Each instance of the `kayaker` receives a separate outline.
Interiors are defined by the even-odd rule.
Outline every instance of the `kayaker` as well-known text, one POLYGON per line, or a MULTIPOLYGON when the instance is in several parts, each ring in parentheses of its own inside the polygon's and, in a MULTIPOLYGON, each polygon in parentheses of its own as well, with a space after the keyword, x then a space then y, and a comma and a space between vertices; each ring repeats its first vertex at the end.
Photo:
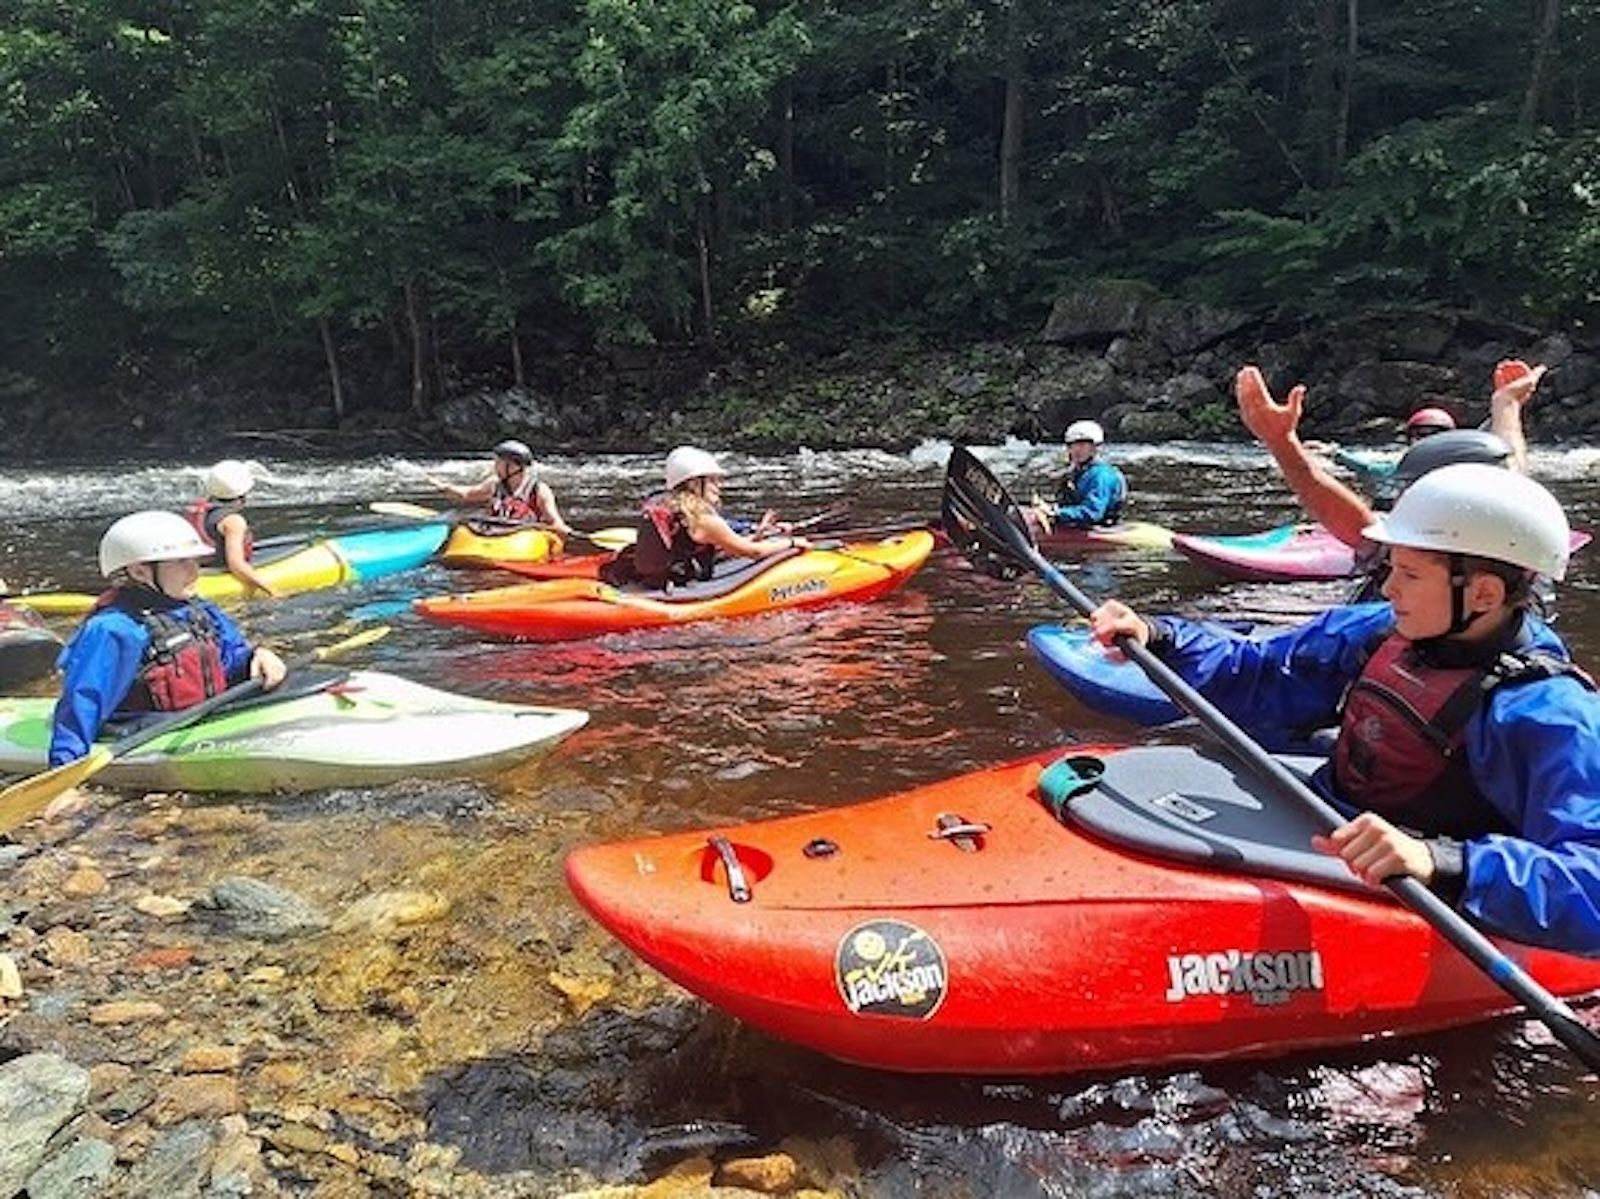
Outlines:
POLYGON ((1045 505, 1039 510, 1046 524, 1080 528, 1112 525, 1120 522, 1128 491, 1126 479, 1120 469, 1098 456, 1105 439, 1104 428, 1096 420, 1075 420, 1067 427, 1064 436, 1069 468, 1059 485, 1054 505, 1045 505))
POLYGON ((640 584, 655 590, 709 578, 719 555, 757 559, 810 546, 805 537, 767 535, 782 526, 769 511, 749 536, 736 530, 720 512, 721 488, 726 473, 712 454, 692 446, 678 446, 667 456, 664 475, 666 489, 647 498, 637 523, 638 535, 635 544, 606 566, 602 577, 615 585, 640 584))
MULTIPOLYGON (((1292 387, 1284 402, 1275 401, 1258 367, 1246 364, 1236 375, 1235 394, 1241 421, 1267 449, 1308 516, 1346 544, 1359 549, 1362 545, 1362 533, 1374 520, 1373 505, 1335 477, 1299 437, 1298 429, 1306 390, 1303 384, 1292 387)), ((1517 446, 1523 445, 1521 410, 1545 370, 1541 367, 1530 371, 1521 363, 1501 363, 1496 372, 1497 388, 1491 403, 1493 433, 1509 450, 1508 464, 1521 466, 1517 446)), ((1466 431, 1442 433, 1416 443, 1403 459, 1422 454, 1429 441, 1445 435, 1447 446, 1467 447, 1466 431)), ((1486 461, 1468 454, 1465 461, 1486 461)))
POLYGON ((107 721, 153 711, 180 711, 246 678, 259 678, 271 690, 286 674, 282 660, 270 648, 252 648, 236 625, 212 603, 194 597, 201 562, 213 553, 186 520, 170 512, 144 511, 125 516, 110 526, 99 544, 99 568, 111 585, 68 643, 58 662, 65 679, 55 708, 48 763, 53 767, 83 757, 107 721))
MULTIPOLYGON (((1434 405, 1415 410, 1404 423, 1402 433, 1409 446, 1438 433, 1457 429, 1455 418, 1445 409, 1434 405)), ((1365 479, 1375 481, 1387 480, 1393 475, 1397 464, 1394 459, 1374 457, 1335 446, 1330 451, 1335 462, 1365 479)))
POLYGON ((1388 550, 1391 568, 1382 590, 1387 602, 1334 608, 1301 626, 1259 639, 1169 616, 1146 620, 1118 601, 1105 603, 1090 618, 1096 639, 1137 638, 1246 729, 1340 727, 1331 758, 1313 781, 1356 816, 1320 843, 1369 883, 1408 873, 1492 931, 1520 941, 1600 955, 1600 698, 1553 631, 1529 611, 1535 579, 1563 577, 1569 553, 1569 526, 1559 503, 1545 488, 1525 476, 1477 463, 1445 466, 1417 481, 1365 534, 1388 550))
POLYGON ((246 498, 256 482, 248 463, 228 458, 217 463, 206 472, 203 483, 205 496, 192 502, 185 511, 185 517, 199 535, 212 549, 205 564, 227 570, 250 590, 269 597, 278 593, 252 566, 253 538, 245 512, 246 498))
POLYGON ((429 475, 428 481, 461 502, 486 504, 485 515, 493 521, 514 524, 537 524, 549 527, 564 536, 571 536, 572 530, 562 516, 553 490, 532 471, 533 455, 529 446, 520 440, 506 439, 494 446, 492 473, 477 483, 466 485, 453 484, 429 475))

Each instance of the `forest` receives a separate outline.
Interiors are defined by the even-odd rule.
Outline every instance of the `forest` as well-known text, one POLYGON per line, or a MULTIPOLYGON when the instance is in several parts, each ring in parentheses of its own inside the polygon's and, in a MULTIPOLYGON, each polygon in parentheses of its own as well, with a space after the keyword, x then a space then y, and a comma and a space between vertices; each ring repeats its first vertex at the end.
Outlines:
POLYGON ((582 357, 627 351, 805 355, 910 338, 937 343, 1035 333, 1060 290, 1088 280, 1125 281, 1159 295, 1308 322, 1397 302, 1478 311, 1589 335, 1600 294, 1600 6, 1585 0, 268 0, 6 0, 0 26, 0 396, 76 396, 179 383, 227 365, 302 387, 305 405, 333 423, 372 408, 418 419, 463 387, 526 385, 582 357))

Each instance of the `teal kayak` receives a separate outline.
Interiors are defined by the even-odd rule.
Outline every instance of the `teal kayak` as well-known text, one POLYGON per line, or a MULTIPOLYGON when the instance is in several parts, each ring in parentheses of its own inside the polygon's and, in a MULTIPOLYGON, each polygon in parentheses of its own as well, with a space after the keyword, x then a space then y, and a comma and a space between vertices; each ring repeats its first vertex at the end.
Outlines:
MULTIPOLYGON (((108 786, 161 790, 270 792, 381 784, 412 778, 459 777, 489 774, 548 749, 589 720, 585 711, 495 702, 441 691, 378 671, 331 672, 287 697, 262 696, 157 739, 105 767, 96 777, 108 786)), ((54 700, 50 698, 0 698, 0 773, 29 774, 45 769, 54 700)))

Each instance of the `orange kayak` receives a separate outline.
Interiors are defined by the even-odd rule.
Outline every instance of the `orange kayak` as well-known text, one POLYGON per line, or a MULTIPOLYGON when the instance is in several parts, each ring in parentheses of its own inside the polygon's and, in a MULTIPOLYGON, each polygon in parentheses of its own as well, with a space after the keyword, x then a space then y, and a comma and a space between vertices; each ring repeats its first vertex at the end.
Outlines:
MULTIPOLYGON (((1420 918, 1311 847, 1317 825, 1224 759, 1185 746, 1079 747, 922 786, 882 800, 767 820, 586 847, 566 859, 568 887, 593 917, 644 961, 706 1001, 773 1035, 848 1061, 888 1070, 986 1075, 1059 1073, 1277 1054, 1452 1027, 1507 1014, 1516 1003, 1420 918)), ((1500 948, 1550 991, 1572 998, 1600 990, 1600 961, 1504 942, 1500 948)))
POLYGON ((712 579, 663 591, 622 589, 592 579, 572 578, 533 583, 455 596, 432 597, 417 601, 414 607, 423 617, 496 635, 542 641, 568 640, 619 632, 825 605, 844 600, 865 602, 895 589, 923 564, 933 548, 933 535, 924 529, 878 541, 789 551, 758 560, 733 559, 720 563, 712 579))

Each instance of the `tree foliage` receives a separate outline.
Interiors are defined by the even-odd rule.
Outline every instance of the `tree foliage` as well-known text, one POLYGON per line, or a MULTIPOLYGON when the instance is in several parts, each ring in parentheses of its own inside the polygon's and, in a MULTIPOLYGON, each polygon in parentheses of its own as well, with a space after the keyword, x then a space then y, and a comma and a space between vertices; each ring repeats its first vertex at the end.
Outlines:
POLYGON ((510 381, 559 348, 920 333, 955 335, 1031 326, 1056 290, 1085 275, 1139 278, 1169 292, 1288 312, 1326 312, 1376 299, 1447 302, 1558 321, 1585 319, 1600 300, 1600 11, 1572 0, 637 0, 8 0, 0 31, 0 342, 7 365, 66 383, 172 353, 217 360, 244 352, 325 368, 342 409, 342 359, 368 364, 357 403, 381 406, 403 393, 419 412, 462 374, 510 381))

